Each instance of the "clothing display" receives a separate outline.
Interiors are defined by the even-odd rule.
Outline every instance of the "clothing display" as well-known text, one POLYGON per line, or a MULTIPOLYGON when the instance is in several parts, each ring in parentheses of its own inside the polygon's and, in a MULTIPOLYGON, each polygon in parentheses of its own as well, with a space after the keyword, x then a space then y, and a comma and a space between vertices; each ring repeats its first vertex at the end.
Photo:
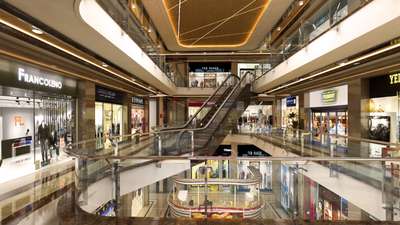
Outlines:
POLYGON ((49 134, 49 129, 47 125, 43 122, 39 125, 38 130, 38 136, 40 143, 41 152, 42 158, 42 162, 47 162, 48 160, 48 140, 50 135, 49 134))

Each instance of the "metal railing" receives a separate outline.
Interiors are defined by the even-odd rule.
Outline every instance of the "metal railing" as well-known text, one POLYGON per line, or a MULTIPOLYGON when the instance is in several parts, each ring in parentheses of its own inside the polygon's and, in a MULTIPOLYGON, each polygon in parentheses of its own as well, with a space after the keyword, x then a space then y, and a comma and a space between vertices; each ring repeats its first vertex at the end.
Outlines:
POLYGON ((344 20, 371 2, 372 0, 359 1, 347 0, 327 0, 311 15, 306 18, 300 18, 299 21, 301 21, 298 29, 291 33, 286 37, 284 37, 282 42, 275 51, 280 53, 273 56, 271 66, 268 71, 263 72, 261 76, 257 76, 257 79, 266 75, 271 70, 302 49, 316 39, 328 31, 332 29, 344 20))

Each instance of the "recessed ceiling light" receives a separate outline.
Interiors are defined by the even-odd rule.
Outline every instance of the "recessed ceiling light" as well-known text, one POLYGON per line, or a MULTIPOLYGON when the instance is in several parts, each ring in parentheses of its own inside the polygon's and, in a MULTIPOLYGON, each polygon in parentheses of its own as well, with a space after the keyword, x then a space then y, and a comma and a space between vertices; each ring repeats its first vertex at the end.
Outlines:
POLYGON ((134 2, 132 5, 131 3, 131 8, 134 9, 136 8, 136 6, 134 2))
POLYGON ((302 6, 304 3, 304 1, 300 0, 298 3, 299 6, 302 6))
POLYGON ((148 31, 150 33, 153 31, 149 28, 148 31))
POLYGON ((277 31, 280 31, 281 29, 280 25, 278 28, 277 26, 277 31))
POLYGON ((103 62, 102 65, 104 67, 108 67, 108 65, 107 64, 103 62))
POLYGON ((36 34, 40 34, 39 35, 44 33, 42 30, 34 26, 32 26, 32 32, 36 34))

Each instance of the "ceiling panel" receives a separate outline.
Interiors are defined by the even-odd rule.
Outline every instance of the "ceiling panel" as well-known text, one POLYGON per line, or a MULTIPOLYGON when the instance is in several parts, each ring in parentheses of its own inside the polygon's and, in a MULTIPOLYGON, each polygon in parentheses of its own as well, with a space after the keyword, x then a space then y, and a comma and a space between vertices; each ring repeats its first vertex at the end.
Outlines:
POLYGON ((294 0, 141 0, 144 6, 168 50, 173 51, 247 51, 259 48, 273 27, 294 0))
POLYGON ((186 47, 197 47, 201 46, 205 47, 236 46, 244 45, 252 34, 258 22, 265 10, 268 6, 269 0, 179 0, 163 0, 164 8, 168 14, 170 23, 173 27, 176 38, 180 45, 186 47))

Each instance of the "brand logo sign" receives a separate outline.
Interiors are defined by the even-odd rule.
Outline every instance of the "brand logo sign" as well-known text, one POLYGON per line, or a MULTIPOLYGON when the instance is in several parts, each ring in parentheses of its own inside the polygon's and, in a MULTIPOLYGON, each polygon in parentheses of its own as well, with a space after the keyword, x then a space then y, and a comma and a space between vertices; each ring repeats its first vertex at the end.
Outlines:
POLYGON ((331 89, 333 90, 326 90, 322 92, 322 102, 326 104, 328 104, 335 103, 337 99, 337 90, 331 89))
POLYGON ((132 99, 132 104, 140 105, 144 105, 144 99, 140 97, 133 96, 132 99))
POLYGON ((51 79, 38 75, 34 74, 30 74, 24 71, 26 70, 22 68, 18 68, 18 81, 21 82, 28 83, 41 86, 53 88, 58 89, 62 89, 63 85, 61 81, 56 81, 58 80, 51 79))
POLYGON ((395 73, 397 74, 393 74, 389 75, 390 83, 390 85, 392 85, 400 83, 400 73, 395 73))
POLYGON ((286 106, 289 107, 295 107, 296 105, 296 96, 290 96, 286 98, 286 106))

